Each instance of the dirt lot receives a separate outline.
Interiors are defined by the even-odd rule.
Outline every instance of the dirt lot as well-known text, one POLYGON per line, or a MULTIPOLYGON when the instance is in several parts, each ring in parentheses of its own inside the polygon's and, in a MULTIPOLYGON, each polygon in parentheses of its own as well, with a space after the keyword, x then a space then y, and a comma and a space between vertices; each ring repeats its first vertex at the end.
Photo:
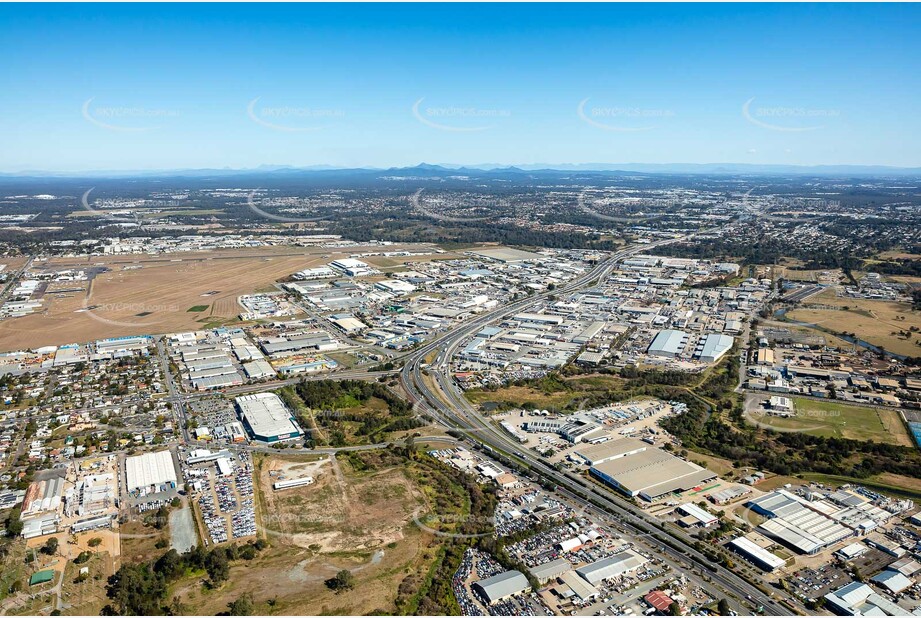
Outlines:
POLYGON ((435 556, 434 547, 439 541, 416 526, 411 517, 423 504, 422 494, 402 467, 389 467, 356 474, 348 464, 307 456, 270 455, 255 458, 260 525, 266 528, 265 537, 271 545, 254 560, 233 566, 229 582, 220 589, 212 590, 201 584, 201 577, 180 582, 169 594, 181 597, 183 603, 197 614, 212 615, 227 609, 227 603, 245 594, 253 595, 255 614, 320 615, 355 615, 393 613, 400 584, 408 574, 425 574, 435 556), (351 570, 355 578, 355 593, 336 594, 323 583, 343 568, 351 570), (271 486, 279 477, 279 472, 289 479, 310 475, 317 479, 313 485, 276 492, 271 486), (271 523, 267 514, 277 515, 271 523), (280 530, 267 530, 271 524, 280 530))
POLYGON ((348 465, 326 459, 320 462, 300 462, 296 459, 273 457, 261 460, 258 470, 263 506, 262 525, 270 535, 277 535, 293 545, 322 552, 345 552, 374 550, 389 543, 403 539, 405 527, 424 506, 421 495, 402 469, 390 468, 361 475, 351 474, 348 465), (287 479, 310 475, 315 477, 315 484, 278 491, 272 490, 272 483, 278 479, 270 474, 284 470, 287 479))
MULTIPOLYGON (((237 302, 237 296, 271 289, 274 283, 299 270, 316 266, 353 254, 357 250, 337 251, 322 248, 264 247, 263 248, 152 256, 124 256, 54 259, 41 265, 51 270, 100 266, 110 269, 89 282, 74 282, 71 287, 85 290, 55 297, 46 294, 42 312, 0 322, 0 351, 76 342, 84 342, 103 337, 164 333, 203 328, 207 324, 218 324, 234 320, 242 309, 237 302), (209 305, 205 311, 191 313, 188 309, 201 305, 209 305), (203 295, 215 291, 219 293, 208 296, 203 295), (85 311, 89 307, 97 307, 90 312, 85 311)), ((421 250, 421 246, 392 246, 388 250, 410 249, 421 250)))

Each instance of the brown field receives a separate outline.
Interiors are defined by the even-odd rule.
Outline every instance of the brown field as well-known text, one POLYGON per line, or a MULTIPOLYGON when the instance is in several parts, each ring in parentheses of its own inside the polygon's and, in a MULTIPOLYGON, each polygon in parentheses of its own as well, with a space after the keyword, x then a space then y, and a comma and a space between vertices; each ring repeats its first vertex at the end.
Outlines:
POLYGON ((891 260, 895 259, 898 260, 902 259, 911 260, 917 260, 921 259, 921 255, 897 250, 890 251, 886 251, 879 254, 879 259, 884 260, 891 260))
POLYGON ((259 464, 259 482, 264 509, 263 526, 271 542, 275 536, 292 545, 322 552, 340 552, 373 551, 392 542, 403 540, 405 526, 425 507, 422 496, 401 468, 389 468, 362 475, 351 474, 348 464, 336 460, 313 463, 303 461, 304 472, 291 465, 301 460, 271 456, 259 464), (272 488, 273 479, 270 472, 289 468, 288 478, 311 474, 317 480, 313 485, 275 492, 272 488))
POLYGON ((325 458, 273 455, 256 457, 257 513, 270 546, 254 560, 232 566, 229 583, 216 590, 203 586, 201 575, 181 581, 170 590, 168 597, 179 596, 188 609, 198 615, 213 615, 226 610, 229 602, 245 594, 252 594, 255 614, 298 615, 357 615, 393 613, 400 584, 408 574, 425 574, 432 563, 439 540, 423 531, 412 522, 412 516, 424 503, 421 492, 402 467, 388 467, 363 473, 355 473, 346 462, 331 462, 325 458), (273 471, 284 470, 289 479, 312 473, 318 481, 313 485, 276 492, 271 487, 273 471), (336 594, 323 583, 343 568, 349 569, 355 577, 355 593, 336 594), (271 525, 267 513, 275 516, 271 525))
POLYGON ((840 269, 806 270, 796 270, 788 267, 778 266, 775 271, 775 276, 794 281, 810 282, 833 283, 840 281, 843 276, 840 269))
MULTIPOLYGON (((54 259, 46 263, 49 268, 104 266, 111 270, 96 277, 89 285, 89 290, 61 296, 46 295, 43 311, 32 315, 0 322, 0 351, 87 341, 107 337, 143 334, 156 334, 204 328, 206 324, 219 324, 235 320, 241 309, 237 302, 239 295, 272 289, 274 283, 299 270, 319 265, 355 253, 357 249, 336 251, 320 248, 265 247, 256 249, 150 256, 124 256, 54 259), (189 312, 190 307, 208 305, 204 312, 189 312), (210 291, 220 291, 212 296, 201 296, 210 291), (95 305, 91 313, 84 310, 95 305)), ((388 250, 419 249, 419 246, 392 246, 388 250)), ((87 282, 76 282, 72 287, 87 288, 87 282)))
POLYGON ((874 345, 881 346, 894 353, 915 356, 921 354, 921 348, 915 343, 921 339, 917 332, 908 340, 891 333, 906 330, 913 326, 921 329, 921 312, 912 310, 909 304, 885 301, 845 298, 837 298, 833 290, 827 290, 807 300, 808 304, 819 304, 840 307, 850 307, 847 311, 840 309, 814 309, 802 308, 792 311, 787 314, 791 319, 819 324, 825 328, 839 332, 853 332, 860 338, 874 345))

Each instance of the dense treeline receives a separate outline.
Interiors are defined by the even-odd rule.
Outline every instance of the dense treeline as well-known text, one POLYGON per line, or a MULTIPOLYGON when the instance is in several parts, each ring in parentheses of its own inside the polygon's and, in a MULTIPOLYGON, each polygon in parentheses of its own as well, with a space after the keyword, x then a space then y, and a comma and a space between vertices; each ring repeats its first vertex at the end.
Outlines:
POLYGON ((779 433, 745 425, 740 406, 734 408, 731 415, 734 425, 698 406, 693 406, 684 414, 666 419, 662 423, 663 428, 680 439, 684 447, 708 453, 737 462, 738 466, 752 466, 782 475, 812 472, 864 478, 885 472, 914 477, 921 475, 921 453, 916 448, 838 438, 819 437, 797 432, 779 433))
POLYGON ((411 405, 380 383, 356 380, 320 380, 316 381, 303 381, 295 387, 293 393, 288 389, 283 389, 281 393, 290 407, 296 410, 302 426, 310 430, 310 441, 315 445, 323 442, 333 446, 345 446, 349 444, 347 433, 350 429, 347 424, 356 423, 358 428, 351 428, 355 437, 372 438, 391 432, 411 430, 426 425, 426 418, 417 418, 411 405), (373 398, 380 400, 387 404, 387 411, 383 413, 373 409, 365 409, 373 398))
POLYGON ((171 549, 155 561, 148 563, 122 565, 109 579, 106 591, 111 602, 102 609, 102 615, 177 615, 182 613, 181 603, 175 598, 169 605, 165 605, 169 585, 186 575, 202 572, 208 575, 208 584, 213 587, 219 586, 229 578, 230 562, 241 560, 252 560, 268 543, 260 539, 243 545, 220 546, 207 550, 200 545, 182 555, 171 549))
POLYGON ((296 392, 303 402, 310 408, 322 410, 332 410, 344 407, 351 407, 356 401, 360 404, 367 403, 373 396, 386 402, 391 413, 398 416, 406 415, 411 412, 411 405, 379 383, 359 380, 317 380, 315 381, 302 381, 296 387, 296 392))

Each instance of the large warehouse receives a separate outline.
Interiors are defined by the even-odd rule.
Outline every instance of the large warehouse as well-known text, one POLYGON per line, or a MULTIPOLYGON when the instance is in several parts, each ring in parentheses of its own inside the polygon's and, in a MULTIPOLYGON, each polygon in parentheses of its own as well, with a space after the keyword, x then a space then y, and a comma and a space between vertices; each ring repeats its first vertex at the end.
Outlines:
POLYGON ((699 341, 695 350, 695 355, 701 362, 710 363, 718 362, 732 347, 735 339, 731 336, 722 334, 708 334, 706 337, 699 341))
POLYGON ((634 551, 629 549, 577 569, 576 573, 590 584, 596 584, 602 580, 617 577, 633 571, 637 569, 647 562, 647 559, 634 551))
POLYGON ((520 571, 512 570, 478 581, 473 584, 473 588, 481 595, 488 604, 492 605, 502 600, 530 589, 530 585, 526 577, 520 571))
POLYGON ((619 439, 611 440, 583 448, 575 451, 575 456, 583 460, 589 465, 597 465, 610 460, 622 457, 633 455, 651 448, 650 445, 640 440, 629 438, 621 438, 619 439))
POLYGON ((807 502, 784 490, 780 490, 755 498, 746 504, 755 512, 770 518, 757 527, 759 531, 804 554, 814 554, 826 547, 855 534, 853 531, 821 513, 810 508, 807 502))
POLYGON ((674 456, 659 448, 651 448, 604 461, 591 467, 590 474, 605 483, 631 497, 638 496, 650 502, 670 494, 691 489, 716 478, 716 474, 697 465, 674 456))
POLYGON ((687 333, 677 330, 663 330, 658 333, 650 345, 647 351, 649 355, 665 358, 674 358, 680 355, 684 350, 688 342, 689 336, 687 333))
POLYGON ((273 393, 259 393, 237 397, 235 400, 238 407, 241 419, 255 441, 272 442, 297 439, 303 435, 301 429, 281 399, 273 393))
POLYGON ((125 462, 126 476, 126 484, 128 492, 155 487, 170 483, 177 484, 177 477, 172 455, 172 453, 168 450, 151 453, 147 453, 138 456, 128 457, 125 462))

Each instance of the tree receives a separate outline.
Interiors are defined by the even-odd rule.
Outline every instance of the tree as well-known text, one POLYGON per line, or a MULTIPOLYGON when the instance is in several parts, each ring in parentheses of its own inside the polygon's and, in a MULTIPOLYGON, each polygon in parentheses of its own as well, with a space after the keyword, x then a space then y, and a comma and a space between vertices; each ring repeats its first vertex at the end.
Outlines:
POLYGON ((674 616, 678 616, 682 615, 680 606, 678 602, 674 601, 668 606, 669 615, 674 616))
POLYGON ((205 563, 206 570, 213 585, 218 585, 227 580, 229 576, 229 562, 226 553, 220 549, 214 549, 207 557, 205 563))
POLYGON ((245 594, 228 604, 228 614, 232 616, 247 616, 252 615, 253 609, 253 601, 251 595, 245 594))
POLYGON ((102 542, 102 539, 98 537, 93 537, 95 538, 91 538, 88 542, 88 546, 94 548, 100 546, 102 542))
POLYGON ((730 606, 728 600, 723 598, 718 601, 717 610, 720 616, 726 616, 730 615, 730 606))
POLYGON ((325 583, 330 589, 334 590, 338 593, 346 590, 350 590, 354 585, 354 576, 346 569, 342 569, 332 578, 326 580, 325 583))
POLYGON ((46 542, 40 551, 45 554, 50 556, 56 554, 58 549, 59 543, 58 539, 55 537, 50 537, 46 542))
POLYGON ((22 532, 23 528, 23 524, 20 518, 20 508, 18 507, 12 509, 6 523, 6 534, 11 537, 19 536, 22 532))

